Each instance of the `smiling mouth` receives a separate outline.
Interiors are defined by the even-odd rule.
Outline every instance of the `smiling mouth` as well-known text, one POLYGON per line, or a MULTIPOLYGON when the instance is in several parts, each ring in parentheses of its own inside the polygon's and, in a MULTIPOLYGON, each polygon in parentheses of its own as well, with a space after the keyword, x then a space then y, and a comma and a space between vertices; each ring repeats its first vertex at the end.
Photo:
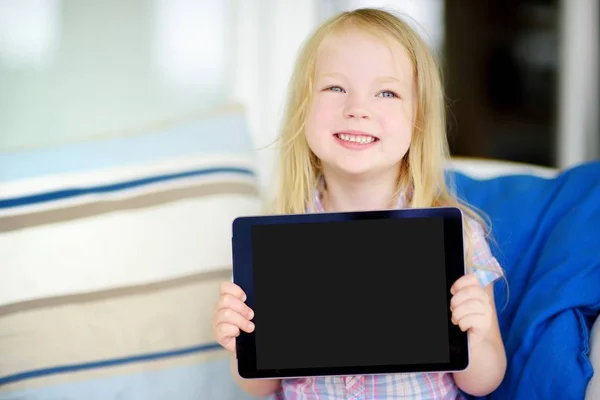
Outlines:
POLYGON ((378 138, 369 135, 359 134, 338 133, 334 135, 339 139, 344 142, 362 144, 369 144, 379 140, 378 138))

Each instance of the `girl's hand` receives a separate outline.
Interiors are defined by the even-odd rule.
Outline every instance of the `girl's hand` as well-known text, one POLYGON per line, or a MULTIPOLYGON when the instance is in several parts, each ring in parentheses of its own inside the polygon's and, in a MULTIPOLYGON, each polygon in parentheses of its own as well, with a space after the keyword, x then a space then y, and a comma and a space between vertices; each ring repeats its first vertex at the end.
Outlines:
POLYGON ((220 288, 220 296, 215 307, 213 322, 213 333, 217 342, 226 349, 235 353, 235 340, 239 335, 241 330, 249 333, 254 330, 254 324, 250 321, 254 316, 253 311, 244 303, 246 299, 246 295, 239 286, 231 282, 224 282, 220 288))
POLYGON ((469 274, 462 277, 455 282, 451 289, 452 298, 450 303, 450 307, 452 314, 452 322, 460 327, 463 332, 467 331, 471 337, 469 339, 471 347, 475 347, 481 343, 488 335, 492 327, 493 321, 493 311, 489 296, 481 286, 477 278, 474 274, 469 274))

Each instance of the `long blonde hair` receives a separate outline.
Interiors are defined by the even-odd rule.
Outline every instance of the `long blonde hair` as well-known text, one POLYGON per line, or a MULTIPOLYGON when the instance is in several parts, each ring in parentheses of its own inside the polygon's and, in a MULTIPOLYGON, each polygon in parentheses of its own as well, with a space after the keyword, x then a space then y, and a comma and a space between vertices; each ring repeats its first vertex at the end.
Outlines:
MULTIPOLYGON (((321 171, 319 161, 309 147, 305 135, 305 124, 312 99, 313 80, 316 62, 321 45, 326 38, 347 28, 359 29, 386 39, 395 40, 405 48, 413 64, 417 91, 417 114, 409 150, 401 162, 398 186, 398 194, 403 188, 412 187, 412 194, 410 204, 411 208, 446 206, 459 207, 465 215, 476 221, 487 231, 487 225, 479 214, 456 196, 452 186, 446 180, 445 169, 449 154, 446 131, 446 108, 441 73, 436 61, 425 43, 407 23, 389 12, 377 9, 364 8, 339 14, 325 22, 310 36, 301 49, 289 84, 288 97, 280 131, 278 185, 273 204, 268 207, 268 212, 274 214, 291 214, 304 213, 313 200, 314 191, 321 171)), ((467 257, 467 267, 471 267, 471 225, 465 222, 467 257)))

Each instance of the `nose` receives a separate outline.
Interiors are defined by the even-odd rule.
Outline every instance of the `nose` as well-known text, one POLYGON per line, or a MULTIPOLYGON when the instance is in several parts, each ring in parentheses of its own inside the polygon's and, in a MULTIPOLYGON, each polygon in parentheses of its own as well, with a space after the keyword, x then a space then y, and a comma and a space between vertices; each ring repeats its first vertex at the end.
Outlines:
POLYGON ((349 99, 349 100, 345 108, 344 113, 346 118, 359 119, 366 119, 370 118, 370 114, 368 110, 362 102, 356 99, 349 99))

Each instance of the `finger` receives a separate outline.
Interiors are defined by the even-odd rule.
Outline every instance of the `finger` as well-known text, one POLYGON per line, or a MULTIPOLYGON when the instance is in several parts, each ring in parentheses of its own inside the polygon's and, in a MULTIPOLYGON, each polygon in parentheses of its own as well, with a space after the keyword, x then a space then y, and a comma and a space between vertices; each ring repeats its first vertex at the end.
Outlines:
POLYGON ((236 349, 236 339, 234 338, 229 338, 222 346, 229 351, 235 353, 236 349))
POLYGON ((236 338, 240 335, 240 330, 236 326, 229 324, 221 324, 218 329, 215 335, 218 343, 226 349, 230 351, 235 352, 236 338))
POLYGON ((489 302, 489 299, 484 289, 479 286, 469 286, 465 287, 453 295, 450 301, 450 308, 454 309, 458 307, 465 302, 473 299, 477 299, 483 302, 489 302))
POLYGON ((450 290, 452 294, 454 294, 464 288, 470 286, 475 286, 473 285, 479 286, 479 282, 477 278, 474 274, 470 273, 472 274, 467 274, 458 279, 452 286, 450 290))
POLYGON ((228 342, 232 338, 237 338, 240 334, 240 329, 236 326, 232 324, 227 323, 223 323, 217 326, 217 341, 221 344, 228 342))
POLYGON ((475 330, 481 328, 483 319, 480 315, 473 314, 463 317, 457 324, 461 331, 465 332, 469 330, 475 330))
POLYGON ((241 287, 237 285, 232 282, 223 282, 220 287, 220 294, 221 296, 227 294, 229 294, 239 299, 244 302, 246 301, 247 297, 245 293, 241 288, 241 287))
POLYGON ((250 320, 254 317, 254 313, 252 309, 238 298, 230 294, 223 294, 220 298, 217 304, 216 311, 228 308, 233 310, 250 320))
POLYGON ((472 299, 463 303, 458 307, 452 310, 452 323, 456 324, 461 320, 467 316, 472 315, 485 315, 487 311, 486 306, 481 300, 476 299, 472 299))
POLYGON ((242 330, 249 333, 254 330, 254 324, 246 318, 237 312, 231 309, 226 308, 221 310, 216 314, 215 323, 216 326, 225 323, 233 324, 242 330))

